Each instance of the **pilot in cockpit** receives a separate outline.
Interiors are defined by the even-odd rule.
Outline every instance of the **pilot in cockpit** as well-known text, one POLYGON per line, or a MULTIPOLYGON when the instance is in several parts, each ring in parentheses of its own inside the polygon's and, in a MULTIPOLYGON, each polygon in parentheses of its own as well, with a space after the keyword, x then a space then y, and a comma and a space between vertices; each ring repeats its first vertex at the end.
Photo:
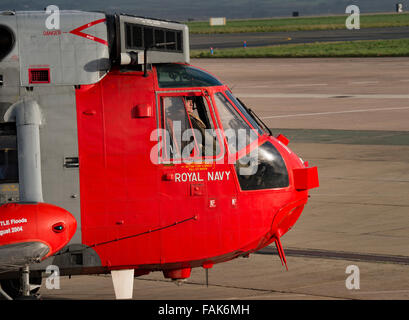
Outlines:
MULTIPOLYGON (((194 129, 194 131, 191 138, 195 140, 195 144, 198 149, 198 155, 204 156, 207 155, 205 150, 206 136, 209 144, 207 147, 211 153, 210 156, 215 155, 218 149, 215 142, 215 137, 210 134, 208 130, 213 128, 210 122, 209 116, 206 112, 205 102, 203 97, 199 96, 186 96, 184 97, 166 97, 164 100, 164 104, 167 118, 166 125, 171 137, 171 140, 176 141, 174 138, 175 128, 174 121, 179 121, 182 135, 187 129, 194 129)), ((186 145, 192 142, 193 140, 186 142, 182 141, 179 150, 179 156, 186 145)))

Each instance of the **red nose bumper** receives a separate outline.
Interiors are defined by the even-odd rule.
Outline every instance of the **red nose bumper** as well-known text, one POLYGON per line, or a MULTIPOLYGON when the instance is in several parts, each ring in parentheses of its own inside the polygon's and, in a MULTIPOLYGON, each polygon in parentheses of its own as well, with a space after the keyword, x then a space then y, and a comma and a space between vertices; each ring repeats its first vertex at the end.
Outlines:
POLYGON ((301 191, 319 187, 318 171, 317 167, 307 167, 303 168, 298 168, 293 170, 294 178, 294 185, 296 190, 301 191))

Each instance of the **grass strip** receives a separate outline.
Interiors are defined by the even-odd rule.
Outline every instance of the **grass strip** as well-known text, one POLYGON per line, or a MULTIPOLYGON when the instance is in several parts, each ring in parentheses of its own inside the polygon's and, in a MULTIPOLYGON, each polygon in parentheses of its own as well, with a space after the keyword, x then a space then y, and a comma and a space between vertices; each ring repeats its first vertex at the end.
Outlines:
MULTIPOLYGON (((327 30, 346 29, 345 23, 348 15, 342 15, 340 16, 310 17, 292 18, 257 19, 247 20, 227 20, 226 26, 210 26, 208 21, 202 22, 188 22, 190 33, 195 34, 235 33, 242 33, 265 32, 323 30, 327 30)), ((409 25, 409 13, 402 13, 400 14, 371 14, 365 15, 361 14, 360 19, 361 28, 405 27, 409 25)))
POLYGON ((226 49, 220 49, 214 48, 214 53, 212 56, 209 50, 191 50, 191 58, 289 58, 312 57, 398 57, 409 56, 409 39, 395 39, 393 40, 376 40, 348 41, 299 44, 278 45, 263 47, 254 47, 226 49))

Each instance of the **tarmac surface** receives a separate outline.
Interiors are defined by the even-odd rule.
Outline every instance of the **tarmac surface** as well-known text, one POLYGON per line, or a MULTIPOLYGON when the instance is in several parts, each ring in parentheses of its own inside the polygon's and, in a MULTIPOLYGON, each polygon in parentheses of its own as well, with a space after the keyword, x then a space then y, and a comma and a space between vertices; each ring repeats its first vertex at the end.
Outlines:
POLYGON ((409 38, 409 27, 391 27, 389 28, 367 28, 355 30, 342 29, 338 30, 304 31, 282 32, 270 32, 248 33, 222 34, 191 34, 190 43, 191 49, 208 49, 212 47, 216 49, 234 48, 243 47, 243 42, 247 41, 247 47, 252 47, 267 46, 285 44, 295 44, 319 42, 351 41, 364 40, 385 40, 409 38))
MULTIPOLYGON (((205 269, 193 269, 191 277, 180 287, 163 277, 162 273, 156 272, 134 279, 134 300, 167 300, 327 300, 332 299, 409 300, 409 58, 360 58, 356 59, 306 59, 194 60, 192 64, 202 67, 217 75, 272 128, 274 134, 283 133, 290 139, 289 147, 305 160, 319 169, 320 188, 312 190, 309 202, 294 228, 281 239, 287 255, 289 271, 283 268, 274 248, 269 247, 251 256, 216 265, 209 272, 207 286, 205 269), (347 268, 352 265, 359 268, 359 288, 347 289, 347 268)), ((110 275, 98 276, 84 276, 62 277, 59 290, 40 289, 43 299, 115 299, 110 275)))

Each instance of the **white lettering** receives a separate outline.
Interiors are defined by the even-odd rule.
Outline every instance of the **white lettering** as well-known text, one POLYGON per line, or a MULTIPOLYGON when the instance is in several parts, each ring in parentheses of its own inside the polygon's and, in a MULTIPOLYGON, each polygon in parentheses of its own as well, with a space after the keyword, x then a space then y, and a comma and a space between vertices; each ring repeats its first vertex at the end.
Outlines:
POLYGON ((11 229, 12 231, 11 230, 12 233, 21 232, 23 231, 23 227, 21 226, 17 227, 12 227, 11 229))
POLYGON ((226 171, 227 180, 229 180, 229 178, 230 172, 228 171, 226 171))
MULTIPOLYGON (((150 141, 154 141, 156 140, 159 142, 152 147, 150 154, 150 158, 152 163, 156 165, 159 164, 159 158, 163 143, 162 142, 163 140, 167 141, 169 140, 169 136, 167 131, 162 129, 156 129, 151 133, 150 137, 150 141)), ((169 144, 165 144, 168 148, 168 149, 164 151, 168 151, 167 155, 168 153, 169 155, 169 144)))
POLYGON ((58 266, 52 265, 48 265, 50 266, 47 266, 45 273, 50 275, 46 280, 46 288, 50 290, 56 289, 60 289, 60 271, 58 266))
POLYGON ((49 14, 49 15, 46 20, 45 24, 47 29, 51 30, 53 29, 57 30, 60 29, 60 14, 59 7, 54 5, 51 5, 46 8, 46 13, 49 14))
POLYGON ((346 8, 346 13, 351 14, 346 20, 346 27, 348 30, 352 30, 356 29, 359 30, 360 28, 360 10, 358 6, 354 5, 351 5, 346 8))
POLYGON ((27 223, 27 219, 25 218, 23 218, 18 220, 12 219, 11 220, 11 224, 14 224, 27 223))
POLYGON ((248 305, 236 305, 238 306, 232 305, 203 305, 202 308, 202 314, 205 315, 237 315, 250 314, 250 306, 248 305))
POLYGON ((346 288, 349 290, 359 290, 360 288, 360 271, 358 266, 354 265, 351 265, 346 268, 346 274, 351 274, 346 280, 346 288))
POLYGON ((214 179, 214 172, 208 172, 208 181, 213 181, 214 179))
POLYGON ((187 318, 190 317, 193 307, 176 307, 170 306, 167 304, 163 307, 159 307, 158 315, 183 315, 187 318))
POLYGON ((9 220, 4 220, 6 221, 0 221, 0 226, 8 226, 10 224, 9 220))
MULTIPOLYGON (((185 173, 175 173, 175 177, 174 181, 177 182, 201 182, 205 181, 200 174, 200 172, 187 172, 185 173)), ((211 172, 207 172, 207 180, 210 181, 218 181, 229 180, 230 178, 230 173, 232 172, 226 171, 215 171, 211 172)))
POLYGON ((11 230, 9 229, 5 229, 7 230, 0 230, 0 236, 1 236, 11 233, 11 230))

